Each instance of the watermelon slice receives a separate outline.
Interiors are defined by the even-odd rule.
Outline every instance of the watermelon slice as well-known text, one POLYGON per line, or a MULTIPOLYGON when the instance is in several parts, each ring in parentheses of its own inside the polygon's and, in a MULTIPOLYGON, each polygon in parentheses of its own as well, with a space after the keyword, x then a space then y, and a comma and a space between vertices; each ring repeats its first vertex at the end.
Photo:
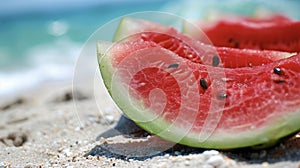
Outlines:
POLYGON ((149 22, 145 22, 150 30, 144 30, 144 24, 139 24, 126 28, 123 20, 115 38, 124 40, 116 43, 98 42, 98 56, 102 77, 109 92, 116 103, 125 114, 143 128, 148 131, 170 141, 196 147, 222 149, 228 149, 246 147, 264 144, 271 144, 286 136, 298 131, 300 127, 300 54, 296 55, 270 51, 241 50, 225 48, 216 48, 203 44, 179 33, 175 30, 149 22), (228 57, 235 52, 250 58, 258 59, 256 66, 249 66, 251 59, 244 60, 243 66, 238 62, 230 59, 238 57, 228 57), (217 54, 221 60, 220 64, 214 65, 215 57, 208 56, 210 63, 205 62, 207 50, 217 54), (166 45, 155 39, 164 39, 161 41, 170 41, 183 48, 182 52, 166 45), (200 57, 197 62, 193 57, 188 57, 185 53, 193 53, 200 57), (130 34, 130 27, 136 31, 135 35, 130 34), (141 38, 146 32, 147 38, 141 38), (263 61, 266 57, 270 61, 263 61), (229 65, 231 60, 235 63, 229 65))
MULTIPOLYGON (((175 29, 171 27, 164 26, 147 21, 138 19, 125 18, 121 20, 119 28, 115 34, 114 41, 136 41, 134 40, 150 41, 154 42, 163 47, 174 52, 179 55, 197 63, 203 63, 209 65, 211 65, 214 56, 218 55, 222 66, 229 68, 249 66, 249 67, 256 66, 268 63, 280 59, 289 57, 296 53, 283 52, 271 51, 243 50, 233 48, 223 47, 214 47, 192 39, 184 34, 180 33, 175 29)), ((198 30, 201 35, 201 31, 196 27, 194 27, 195 31, 198 30)))
MULTIPOLYGON (((291 20, 283 16, 279 15, 273 15, 275 16, 264 19, 258 18, 259 19, 248 17, 220 18, 219 20, 211 22, 201 22, 195 23, 207 35, 214 45, 219 46, 238 48, 243 48, 265 50, 276 50, 290 52, 300 52, 300 22, 291 20)), ((184 32, 190 35, 194 38, 200 40, 204 37, 196 30, 187 25, 184 28, 184 32)))

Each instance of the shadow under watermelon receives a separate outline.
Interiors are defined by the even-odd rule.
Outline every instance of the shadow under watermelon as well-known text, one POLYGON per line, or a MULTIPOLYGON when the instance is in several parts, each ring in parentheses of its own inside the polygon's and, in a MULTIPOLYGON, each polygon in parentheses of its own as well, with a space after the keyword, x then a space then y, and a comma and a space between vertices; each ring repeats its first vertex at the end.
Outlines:
MULTIPOLYGON (((152 158, 158 156, 163 156, 167 154, 171 156, 195 154, 201 154, 208 149, 206 149, 189 147, 184 145, 176 144, 164 140, 145 131, 130 120, 127 117, 121 116, 116 126, 113 128, 99 135, 96 140, 101 142, 101 144, 96 146, 83 156, 103 156, 109 158, 113 158, 125 160, 131 159, 140 160, 140 161, 152 158)), ((283 139, 278 143, 271 147, 260 149, 248 148, 244 148, 229 150, 219 150, 219 152, 231 159, 232 159, 238 162, 245 162, 249 164, 258 164, 266 162, 271 163, 290 161, 295 162, 300 160, 300 132, 296 135, 291 135, 290 137, 283 139)))

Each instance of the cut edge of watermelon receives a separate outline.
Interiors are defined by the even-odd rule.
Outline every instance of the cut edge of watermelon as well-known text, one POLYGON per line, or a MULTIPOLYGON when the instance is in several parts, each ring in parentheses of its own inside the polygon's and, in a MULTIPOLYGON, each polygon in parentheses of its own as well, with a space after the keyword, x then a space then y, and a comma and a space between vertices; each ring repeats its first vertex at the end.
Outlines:
POLYGON ((135 18, 125 17, 121 19, 117 29, 115 33, 112 41, 115 42, 122 41, 126 41, 125 39, 136 34, 143 32, 154 32, 163 34, 167 34, 172 35, 173 32, 175 34, 180 31, 172 27, 169 27, 165 25, 155 24, 152 22, 146 20, 135 18))
MULTIPOLYGON (((224 132, 221 130, 213 132, 213 133, 206 141, 202 142, 196 137, 199 137, 199 133, 188 132, 180 141, 175 141, 181 136, 187 131, 177 127, 171 129, 177 131, 167 134, 161 134, 161 131, 167 130, 171 124, 161 118, 158 118, 149 122, 144 122, 134 121, 138 125, 144 129, 165 139, 174 142, 194 147, 220 149, 230 149, 254 146, 264 144, 265 146, 272 145, 282 138, 290 134, 299 130, 297 123, 300 121, 300 109, 289 113, 283 112, 281 116, 277 115, 269 118, 269 121, 262 127, 254 129, 250 131, 240 132, 224 132), (238 137, 240 138, 233 138, 238 137)), ((105 42, 98 42, 97 48, 99 64, 102 77, 106 87, 119 108, 128 116, 133 115, 138 119, 153 118, 153 112, 145 109, 141 115, 133 106, 138 106, 143 108, 142 102, 139 100, 129 101, 127 96, 125 96, 129 91, 116 83, 112 83, 112 76, 115 71, 110 60, 114 56, 109 54, 108 50, 111 46, 111 43, 105 42), (111 90, 113 86, 114 92, 120 94, 112 94, 111 90)))
POLYGON ((117 29, 115 33, 112 41, 115 42, 122 41, 128 37, 132 36, 133 34, 138 33, 143 31, 145 31, 140 29, 140 25, 146 25, 148 22, 145 21, 140 19, 134 19, 134 22, 133 19, 128 17, 125 17, 121 19, 117 29), (129 26, 123 26, 125 25, 131 25, 129 26), (135 33, 130 33, 130 32, 134 32, 135 33))
MULTIPOLYGON (((120 25, 126 24, 127 20, 128 19, 122 18, 120 21, 119 25, 115 33, 112 41, 115 42, 119 41, 125 38, 123 34, 127 34, 124 32, 128 32, 129 27, 123 28, 122 29, 120 25)), ((131 24, 131 25, 133 30, 135 28, 136 26, 137 25, 131 24)))
MULTIPOLYGON (((208 34, 207 35, 214 44, 219 47, 223 47, 244 48, 258 50, 270 50, 288 52, 294 52, 299 53, 299 50, 297 46, 299 46, 299 38, 297 39, 299 35, 297 28, 300 24, 300 22, 289 20, 283 17, 279 20, 275 18, 273 22, 270 17, 266 23, 259 19, 255 23, 254 19, 248 18, 248 20, 240 18, 234 19, 221 19, 213 21, 195 21, 191 23, 208 34), (240 34, 236 34, 237 29, 242 29, 240 34), (282 34, 283 29, 285 29, 287 33, 283 35, 282 34), (260 37, 264 37, 267 41, 262 41, 260 37), (228 33, 229 32, 230 36, 223 35, 228 33), (234 39, 238 37, 238 39, 233 43, 234 39), (255 40, 251 40, 253 36, 255 40), (274 33, 277 35, 273 37, 274 33), (252 35, 251 38, 248 34, 252 35), (248 33, 243 33, 246 31, 248 33), (273 32, 273 34, 269 32, 273 32), (222 35, 225 37, 221 37, 222 35)), ((187 35, 194 39, 201 41, 203 38, 201 33, 198 33, 198 30, 193 26, 191 27, 189 22, 184 21, 182 25, 182 32, 187 35)), ((277 17, 281 17, 280 15, 277 17)))
MULTIPOLYGON (((274 61, 290 57, 297 54, 297 52, 287 52, 268 50, 243 49, 232 48, 228 47, 216 47, 212 45, 212 44, 206 36, 194 23, 187 21, 183 20, 182 24, 182 28, 184 36, 180 36, 179 38, 184 38, 184 43, 191 45, 194 50, 205 48, 210 49, 214 52, 221 56, 221 52, 228 51, 226 52, 231 52, 236 55, 241 55, 247 53, 246 55, 258 55, 258 51, 262 55, 263 55, 265 59, 269 59, 274 61), (198 35, 201 35, 201 41, 196 40, 198 35), (193 39, 191 42, 189 38, 193 39)), ((113 39, 114 42, 120 41, 135 40, 133 36, 134 34, 138 34, 144 32, 149 32, 162 34, 166 34, 171 36, 174 35, 174 38, 178 38, 176 33, 180 33, 179 31, 163 25, 140 19, 125 17, 121 19, 116 32, 113 39), (130 39, 131 36, 134 39, 130 39)), ((252 67, 256 65, 248 65, 252 67)), ((231 62, 230 64, 235 64, 231 62)))
MULTIPOLYGON (((114 71, 113 65, 109 63, 109 57, 106 56, 106 54, 112 46, 112 44, 111 42, 99 41, 97 43, 97 57, 98 63, 100 70, 101 75, 104 83, 106 87, 106 88, 110 88, 111 78, 112 75, 114 71)), ((109 93, 110 94, 111 94, 110 89, 107 89, 109 93)))

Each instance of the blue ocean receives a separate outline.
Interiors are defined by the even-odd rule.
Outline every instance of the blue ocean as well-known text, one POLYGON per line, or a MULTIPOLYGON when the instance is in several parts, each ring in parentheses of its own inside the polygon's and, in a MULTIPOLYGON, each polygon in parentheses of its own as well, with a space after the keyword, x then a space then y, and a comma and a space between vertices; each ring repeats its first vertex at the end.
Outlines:
POLYGON ((159 11, 168 12, 189 19, 202 19, 217 13, 236 13, 246 15, 252 15, 254 11, 260 11, 265 12, 272 11, 281 12, 294 19, 300 20, 300 2, 296 0, 267 1, 234 0, 224 1, 218 0, 206 1, 202 0, 198 1, 194 0, 147 0, 143 1, 135 0, 46 0, 42 1, 36 0, 21 1, 17 0, 11 0, 0 5, 0 97, 4 96, 49 82, 71 81, 73 77, 74 67, 79 56, 83 45, 96 30, 103 25, 111 20, 134 12, 153 11, 159 11))

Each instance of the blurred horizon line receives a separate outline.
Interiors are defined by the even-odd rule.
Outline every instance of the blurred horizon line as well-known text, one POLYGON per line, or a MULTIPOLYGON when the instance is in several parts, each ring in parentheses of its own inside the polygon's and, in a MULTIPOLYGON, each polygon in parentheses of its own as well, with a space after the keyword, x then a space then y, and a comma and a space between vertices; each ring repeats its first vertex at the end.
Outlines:
POLYGON ((143 3, 160 2, 158 1, 164 2, 171 1, 169 0, 142 0, 144 1, 136 0, 42 0, 44 1, 36 0, 29 0, 21 2, 21 4, 19 0, 11 0, 2 4, 0 7, 0 17, 7 17, 20 15, 24 14, 41 13, 64 12, 68 12, 69 11, 78 9, 81 10, 87 9, 93 7, 97 7, 103 5, 119 5, 131 3, 139 3, 139 4, 143 3))

